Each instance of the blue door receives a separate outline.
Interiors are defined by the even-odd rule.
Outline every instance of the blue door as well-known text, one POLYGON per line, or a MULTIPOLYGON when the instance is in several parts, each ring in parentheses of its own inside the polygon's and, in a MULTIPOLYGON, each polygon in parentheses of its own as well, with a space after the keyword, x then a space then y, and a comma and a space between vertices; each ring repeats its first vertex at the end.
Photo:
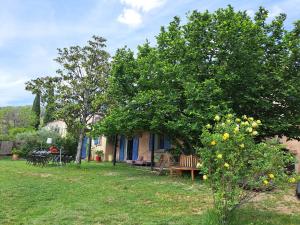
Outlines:
POLYGON ((120 146, 119 159, 120 161, 124 161, 124 153, 125 141, 125 137, 123 136, 121 136, 120 141, 120 146))
POLYGON ((171 147, 171 142, 169 138, 167 137, 169 136, 164 135, 164 149, 170 149, 171 147))
POLYGON ((138 137, 134 137, 133 140, 133 151, 132 158, 133 160, 137 160, 138 158, 138 153, 139 139, 138 137))
POLYGON ((81 154, 81 158, 84 159, 86 158, 86 152, 87 148, 88 138, 86 137, 84 137, 82 145, 81 154))

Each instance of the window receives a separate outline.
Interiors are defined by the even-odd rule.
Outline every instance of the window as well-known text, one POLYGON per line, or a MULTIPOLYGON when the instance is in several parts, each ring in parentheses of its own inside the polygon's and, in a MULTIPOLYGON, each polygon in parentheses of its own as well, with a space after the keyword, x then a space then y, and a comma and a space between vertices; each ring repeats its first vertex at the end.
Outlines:
POLYGON ((170 149, 171 147, 171 142, 167 135, 160 135, 154 134, 150 134, 149 143, 149 151, 151 151, 153 145, 154 144, 154 150, 163 149, 170 149), (153 144, 153 141, 154 138, 154 143, 153 144))

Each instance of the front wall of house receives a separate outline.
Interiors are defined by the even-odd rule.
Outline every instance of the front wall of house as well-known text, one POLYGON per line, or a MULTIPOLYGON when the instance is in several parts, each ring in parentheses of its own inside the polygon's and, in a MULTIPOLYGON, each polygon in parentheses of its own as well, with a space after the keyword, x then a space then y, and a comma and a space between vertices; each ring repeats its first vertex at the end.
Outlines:
POLYGON ((295 167, 295 172, 299 174, 300 172, 300 141, 294 140, 288 140, 286 139, 288 138, 284 137, 280 139, 280 142, 285 145, 287 149, 295 155, 297 161, 295 167))
POLYGON ((150 134, 149 132, 143 132, 141 136, 139 138, 139 148, 138 150, 139 156, 143 156, 143 159, 147 161, 150 161, 151 159, 151 153, 149 148, 149 144, 150 134))

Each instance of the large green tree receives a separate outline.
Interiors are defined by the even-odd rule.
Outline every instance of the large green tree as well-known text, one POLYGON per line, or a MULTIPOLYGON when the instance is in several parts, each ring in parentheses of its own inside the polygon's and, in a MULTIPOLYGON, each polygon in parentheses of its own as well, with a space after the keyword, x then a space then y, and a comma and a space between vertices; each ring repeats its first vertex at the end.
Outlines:
POLYGON ((300 108, 300 87, 299 56, 300 39, 299 35, 300 21, 295 22, 294 29, 289 31, 284 28, 285 15, 281 14, 268 23, 268 11, 261 7, 252 20, 245 11, 236 11, 230 6, 224 9, 220 9, 212 13, 193 11, 188 15, 186 24, 181 25, 179 17, 175 17, 168 27, 162 27, 160 32, 157 36, 157 44, 153 47, 146 43, 138 48, 138 52, 135 58, 132 51, 126 48, 118 50, 113 60, 110 84, 110 114, 98 124, 96 131, 107 134, 118 133, 131 135, 142 130, 148 130, 160 133, 166 133, 174 140, 183 140, 177 144, 186 149, 195 150, 203 126, 211 121, 214 115, 232 111, 239 116, 246 114, 261 119, 264 123, 258 139, 275 135, 286 135, 290 137, 299 137, 298 123, 300 108))
POLYGON ((83 139, 89 128, 88 123, 96 114, 103 117, 107 107, 106 106, 104 95, 107 87, 107 80, 109 69, 109 54, 105 51, 106 43, 105 45, 106 40, 101 37, 93 36, 86 46, 74 46, 62 49, 58 49, 58 57, 54 60, 59 63, 60 67, 57 71, 57 77, 40 78, 27 83, 27 90, 33 90, 40 85, 48 100, 50 95, 54 100, 56 117, 65 121, 69 129, 78 131, 78 142, 76 158, 76 163, 81 164, 81 152, 83 139), (54 92, 49 90, 49 84, 54 92))

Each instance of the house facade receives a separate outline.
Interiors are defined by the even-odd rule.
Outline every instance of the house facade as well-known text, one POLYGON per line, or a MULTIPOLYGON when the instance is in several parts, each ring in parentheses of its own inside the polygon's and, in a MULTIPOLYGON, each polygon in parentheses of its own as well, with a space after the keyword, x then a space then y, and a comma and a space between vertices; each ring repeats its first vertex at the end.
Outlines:
MULTIPOLYGON (((143 157, 143 160, 147 161, 151 161, 151 155, 152 145, 154 144, 155 161, 158 161, 160 155, 166 152, 166 150, 171 148, 171 143, 169 139, 166 135, 162 135, 152 134, 149 132, 142 132, 142 133, 133 137, 118 136, 117 146, 116 153, 116 160, 121 162, 125 162, 128 160, 136 160, 139 158, 143 157)), ((114 140, 110 140, 104 136, 98 137, 100 138, 92 140, 92 156, 94 159, 96 150, 103 150, 104 154, 104 161, 113 161, 113 155, 115 146, 114 144, 114 140)))

